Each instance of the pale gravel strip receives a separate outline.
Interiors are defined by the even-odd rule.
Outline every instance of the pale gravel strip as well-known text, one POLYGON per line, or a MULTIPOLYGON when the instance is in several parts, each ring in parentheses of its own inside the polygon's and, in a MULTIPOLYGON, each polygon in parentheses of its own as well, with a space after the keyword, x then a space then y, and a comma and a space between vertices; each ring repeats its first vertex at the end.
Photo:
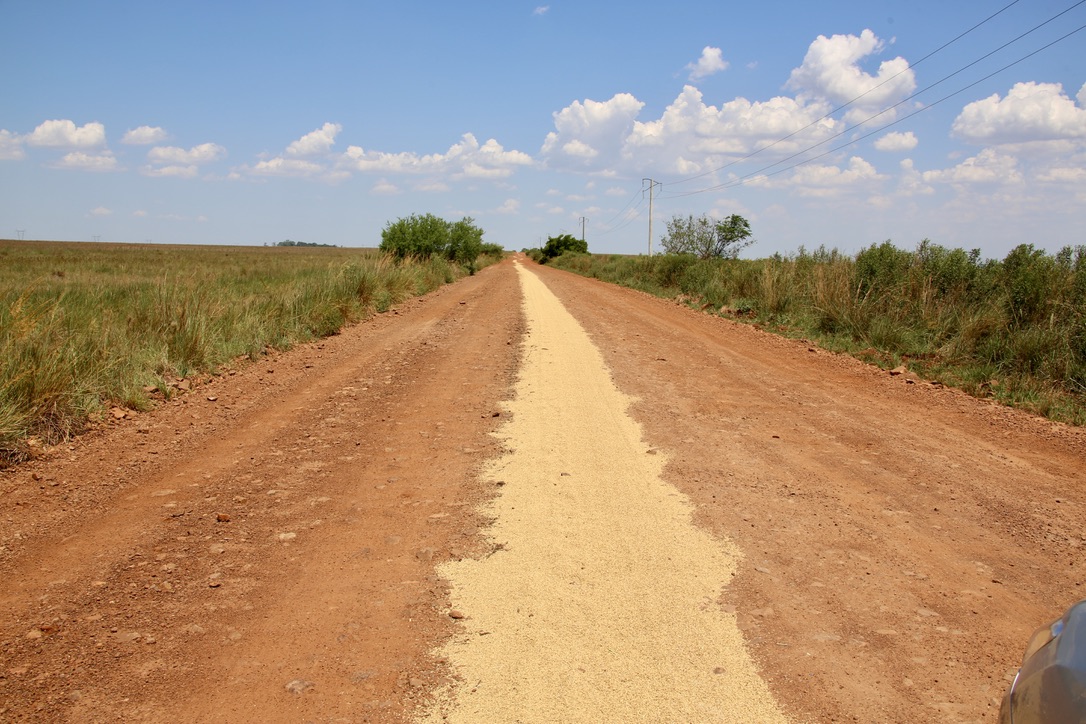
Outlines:
POLYGON ((462 681, 441 693, 427 720, 459 722, 786 722, 748 655, 734 615, 722 611, 718 601, 741 555, 732 543, 716 540, 692 524, 689 501, 661 478, 662 456, 648 454, 639 425, 626 414, 631 401, 614 386, 602 357, 577 322, 536 276, 518 264, 528 325, 525 360, 509 410, 513 418, 499 430, 511 453, 492 462, 485 479, 505 484, 490 510, 496 520, 487 533, 499 547, 488 559, 456 561, 441 568, 452 585, 452 604, 465 615, 462 634, 443 649, 462 681))

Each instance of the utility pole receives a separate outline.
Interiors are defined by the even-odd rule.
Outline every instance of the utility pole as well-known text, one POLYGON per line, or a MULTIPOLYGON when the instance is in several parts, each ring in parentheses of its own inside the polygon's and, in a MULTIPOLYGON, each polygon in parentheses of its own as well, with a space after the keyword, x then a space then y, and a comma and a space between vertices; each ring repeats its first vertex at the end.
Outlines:
POLYGON ((26 230, 24 229, 17 229, 16 231, 19 240, 24 240, 26 230))
POLYGON ((582 241, 585 241, 585 227, 588 220, 586 217, 582 216, 581 218, 582 232, 582 241))
MULTIPOLYGON (((653 209, 653 188, 662 184, 660 182, 656 182, 650 178, 643 178, 643 184, 648 181, 649 203, 648 228, 648 255, 652 256, 652 231, 653 209)), ((643 187, 643 194, 645 189, 643 187)))

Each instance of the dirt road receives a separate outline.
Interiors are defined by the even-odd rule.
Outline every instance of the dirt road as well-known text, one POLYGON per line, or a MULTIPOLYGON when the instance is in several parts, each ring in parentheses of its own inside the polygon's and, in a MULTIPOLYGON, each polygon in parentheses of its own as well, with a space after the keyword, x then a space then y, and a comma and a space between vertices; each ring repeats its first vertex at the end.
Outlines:
MULTIPOLYGON (((509 261, 334 337, 235 371, 150 413, 124 419, 0 477, 0 719, 18 721, 408 721, 441 691, 464 691, 470 659, 455 647, 488 616, 457 577, 457 569, 513 558, 494 533, 509 532, 520 492, 495 474, 517 442, 515 425, 528 416, 519 392, 532 348, 517 273, 509 261)), ((734 550, 732 563, 713 558, 702 612, 738 622, 758 675, 790 721, 990 721, 1029 632, 1084 593, 1086 434, 929 385, 896 377, 817 349, 642 295, 531 265, 589 337, 638 426, 637 457, 678 492, 659 506, 689 502, 699 532, 716 543, 698 560, 734 550)), ((641 669, 646 691, 669 679, 666 657, 641 669)), ((616 602, 587 626, 639 609, 646 601, 616 602)), ((546 675, 571 682, 595 670, 582 665, 546 675)), ((579 581, 588 589, 610 570, 607 563, 579 581)), ((727 664, 706 685, 744 675, 727 664)), ((694 563, 656 567, 678 577, 694 563)), ((546 719, 513 704, 523 721, 546 719)), ((568 642, 569 661, 590 653, 568 642)), ((603 696, 612 687, 604 676, 593 681, 603 696)), ((647 501, 668 488, 643 487, 647 501)))

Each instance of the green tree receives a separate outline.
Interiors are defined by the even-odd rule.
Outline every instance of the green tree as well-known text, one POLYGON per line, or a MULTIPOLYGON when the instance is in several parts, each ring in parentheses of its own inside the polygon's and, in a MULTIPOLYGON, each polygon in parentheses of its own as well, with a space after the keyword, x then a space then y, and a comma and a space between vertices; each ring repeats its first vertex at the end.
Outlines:
POLYGON ((483 243, 481 249, 481 254, 484 255, 494 257, 500 260, 504 257, 506 253, 505 248, 500 244, 491 242, 489 243, 483 243))
POLYGON ((399 260, 407 257, 428 258, 437 255, 444 255, 449 245, 449 223, 433 214, 428 213, 423 215, 416 214, 387 223, 382 235, 380 250, 393 255, 399 260))
POLYGON ((555 258, 567 252, 588 253, 588 247, 587 242, 576 238, 569 234, 563 234, 558 236, 549 237, 542 250, 544 260, 555 258))
POLYGON ((702 259, 719 258, 737 258, 740 251, 754 243, 751 234, 750 224, 745 218, 737 214, 733 214, 722 220, 717 220, 703 214, 698 217, 691 215, 684 217, 676 215, 667 222, 667 235, 662 238, 662 244, 667 254, 692 254, 702 259))
POLYGON ((449 260, 468 266, 473 272, 475 262, 482 252, 483 246, 483 230, 476 226, 472 217, 465 217, 459 221, 448 225, 448 241, 446 251, 446 255, 449 260))

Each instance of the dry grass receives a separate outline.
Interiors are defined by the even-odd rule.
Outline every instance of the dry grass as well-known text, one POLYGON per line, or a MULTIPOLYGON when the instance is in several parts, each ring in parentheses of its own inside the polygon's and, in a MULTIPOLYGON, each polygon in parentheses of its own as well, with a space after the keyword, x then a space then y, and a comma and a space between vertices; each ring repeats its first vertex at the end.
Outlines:
POLYGON ((22 458, 32 443, 52 444, 78 431, 90 417, 111 404, 145 409, 152 404, 149 389, 168 390, 170 380, 211 372, 239 357, 258 358, 269 348, 284 349, 298 342, 333 334, 346 324, 457 279, 465 273, 461 267, 442 260, 396 263, 372 249, 176 246, 0 241, 0 464, 22 458))

